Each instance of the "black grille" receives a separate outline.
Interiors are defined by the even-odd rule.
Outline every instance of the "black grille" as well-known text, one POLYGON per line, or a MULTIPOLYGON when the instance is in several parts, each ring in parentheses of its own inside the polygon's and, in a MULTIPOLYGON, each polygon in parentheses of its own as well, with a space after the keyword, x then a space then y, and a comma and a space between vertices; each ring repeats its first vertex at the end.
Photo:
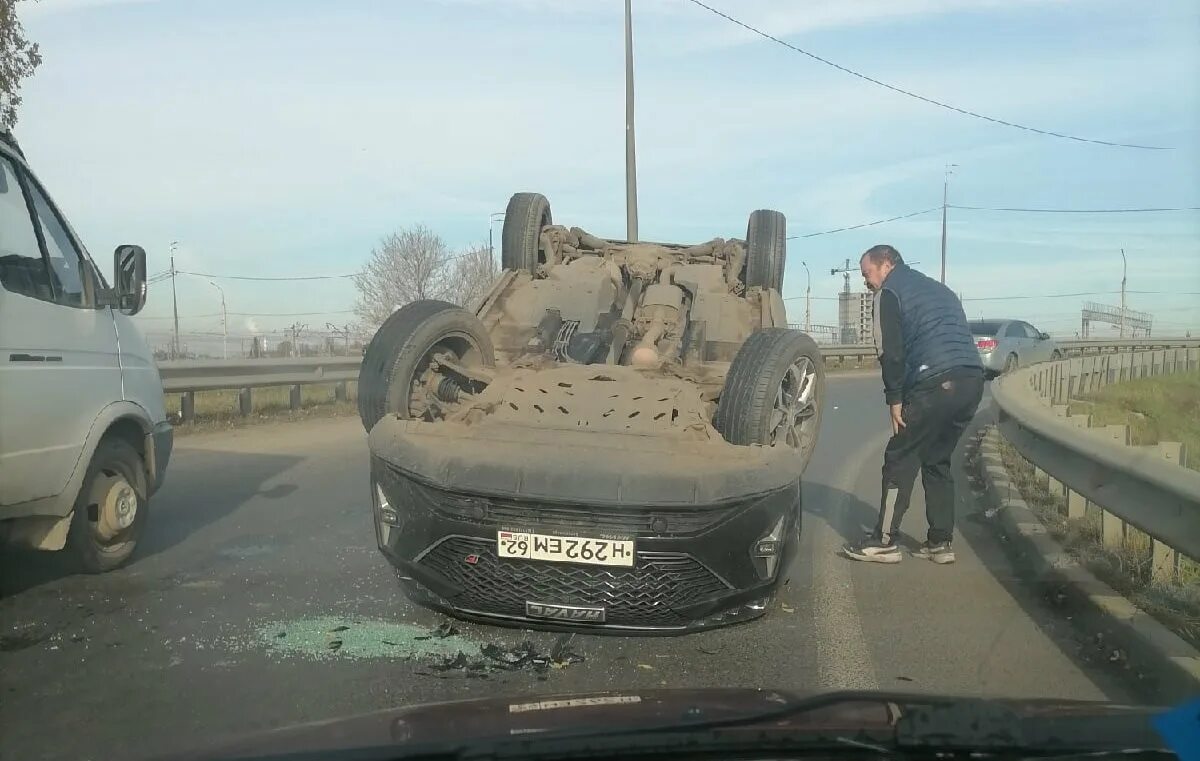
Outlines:
POLYGON ((728 589, 722 581, 693 558, 676 554, 653 556, 640 553, 634 568, 593 567, 498 558, 492 541, 456 537, 444 541, 424 557, 420 562, 464 588, 464 592, 453 600, 456 605, 485 613, 524 615, 526 600, 556 604, 604 606, 608 624, 638 626, 676 626, 688 623, 688 619, 676 613, 677 609, 728 589), (476 555, 475 564, 466 563, 467 555, 476 555))
POLYGON ((623 506, 619 508, 588 505, 558 504, 456 494, 409 481, 408 487, 422 497, 424 502, 442 516, 485 526, 534 529, 540 527, 550 527, 572 533, 599 533, 610 535, 667 537, 699 533, 735 515, 749 503, 708 506, 655 507, 623 506))

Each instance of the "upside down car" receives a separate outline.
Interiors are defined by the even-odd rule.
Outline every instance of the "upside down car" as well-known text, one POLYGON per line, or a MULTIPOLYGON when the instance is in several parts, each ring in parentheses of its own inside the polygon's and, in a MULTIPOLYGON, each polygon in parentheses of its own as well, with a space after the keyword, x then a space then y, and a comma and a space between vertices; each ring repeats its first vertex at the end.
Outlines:
POLYGON ((786 251, 786 219, 771 209, 752 212, 745 239, 715 239, 699 245, 614 241, 553 223, 549 202, 541 194, 517 193, 507 206, 502 239, 502 274, 471 310, 433 299, 410 303, 391 314, 365 350, 359 381, 359 413, 369 434, 371 492, 378 547, 395 568, 411 600, 464 619, 537 628, 673 634, 755 618, 765 611, 798 544, 801 520, 801 476, 817 443, 825 374, 819 350, 809 335, 788 328, 781 293, 786 251))

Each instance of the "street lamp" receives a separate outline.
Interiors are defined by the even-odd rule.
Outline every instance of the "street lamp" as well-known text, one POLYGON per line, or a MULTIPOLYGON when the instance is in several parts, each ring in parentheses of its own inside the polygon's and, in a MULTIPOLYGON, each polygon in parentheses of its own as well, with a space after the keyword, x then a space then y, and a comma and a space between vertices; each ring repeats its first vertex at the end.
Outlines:
POLYGON ((489 256, 494 259, 493 236, 493 230, 492 230, 494 222, 504 219, 506 212, 494 212, 489 215, 488 226, 489 256))
POLYGON ((947 164, 945 170, 943 199, 942 216, 941 243, 941 273, 940 282, 944 285, 946 278, 947 233, 948 197, 948 184, 949 178, 953 173, 953 168, 957 168, 958 164, 947 164))
POLYGON ((638 242, 638 228, 636 174, 636 158, 634 124, 634 74, 632 16, 631 0, 625 0, 625 63, 626 85, 626 184, 627 218, 627 241, 638 242))
POLYGON ((1121 283, 1121 304, 1120 327, 1120 338, 1125 339, 1126 313, 1126 308, 1127 260, 1123 247, 1120 251, 1123 263, 1123 271, 1121 283))
POLYGON ((805 299, 805 307, 804 330, 811 333, 811 275, 807 263, 802 261, 801 263, 805 270, 807 279, 805 299))
POLYGON ((220 294, 221 298, 222 310, 223 346, 223 358, 228 360, 227 345, 227 339, 228 335, 227 328, 227 317, 225 295, 222 288, 213 281, 208 279, 209 284, 216 288, 220 294))

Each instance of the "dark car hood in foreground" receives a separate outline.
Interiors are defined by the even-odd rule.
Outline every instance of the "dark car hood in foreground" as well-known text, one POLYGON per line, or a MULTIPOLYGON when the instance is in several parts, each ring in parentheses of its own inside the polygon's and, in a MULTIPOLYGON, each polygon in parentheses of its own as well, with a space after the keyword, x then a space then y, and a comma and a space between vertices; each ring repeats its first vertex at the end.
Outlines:
POLYGON ((922 716, 907 729, 924 745, 924 728, 935 742, 948 727, 931 725, 925 714, 933 708, 935 721, 990 731, 994 738, 1025 736, 1034 747, 1058 743, 1087 742, 1099 747, 1163 747, 1149 722, 1159 709, 1089 702, 1046 700, 1020 701, 859 692, 822 695, 769 690, 713 688, 638 690, 513 698, 489 698, 412 706, 280 729, 181 754, 163 757, 179 761, 318 754, 369 748, 387 749, 402 757, 408 752, 448 743, 463 745, 522 739, 533 741, 561 732, 614 732, 734 721, 763 714, 764 718, 740 724, 735 730, 765 741, 772 733, 857 738, 891 736, 901 717, 922 716))

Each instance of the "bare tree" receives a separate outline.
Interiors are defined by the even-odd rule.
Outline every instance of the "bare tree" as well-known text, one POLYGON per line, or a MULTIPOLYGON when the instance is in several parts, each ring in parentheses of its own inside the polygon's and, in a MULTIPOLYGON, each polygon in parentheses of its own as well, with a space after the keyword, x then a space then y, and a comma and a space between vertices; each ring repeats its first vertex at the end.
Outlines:
POLYGON ((17 107, 22 103, 19 93, 22 80, 30 76, 42 61, 38 45, 27 40, 22 25, 16 15, 16 4, 22 0, 0 0, 0 128, 15 126, 17 119, 17 107))
POLYGON ((440 237, 422 224, 384 237, 360 273, 354 276, 353 281, 358 291, 355 312, 366 326, 378 327, 397 308, 415 300, 447 298, 450 294, 451 258, 445 243, 440 237))
POLYGON ((359 294, 354 309, 359 319, 354 331, 370 336, 389 315, 404 304, 423 299, 441 299, 468 307, 485 294, 498 274, 498 269, 487 245, 478 245, 458 254, 451 254, 443 240, 422 224, 383 237, 372 253, 363 270, 352 279, 359 294))
POLYGON ((499 271, 488 245, 478 245, 460 254, 455 258, 453 270, 454 296, 452 300, 466 307, 470 308, 485 295, 497 276, 499 271))

